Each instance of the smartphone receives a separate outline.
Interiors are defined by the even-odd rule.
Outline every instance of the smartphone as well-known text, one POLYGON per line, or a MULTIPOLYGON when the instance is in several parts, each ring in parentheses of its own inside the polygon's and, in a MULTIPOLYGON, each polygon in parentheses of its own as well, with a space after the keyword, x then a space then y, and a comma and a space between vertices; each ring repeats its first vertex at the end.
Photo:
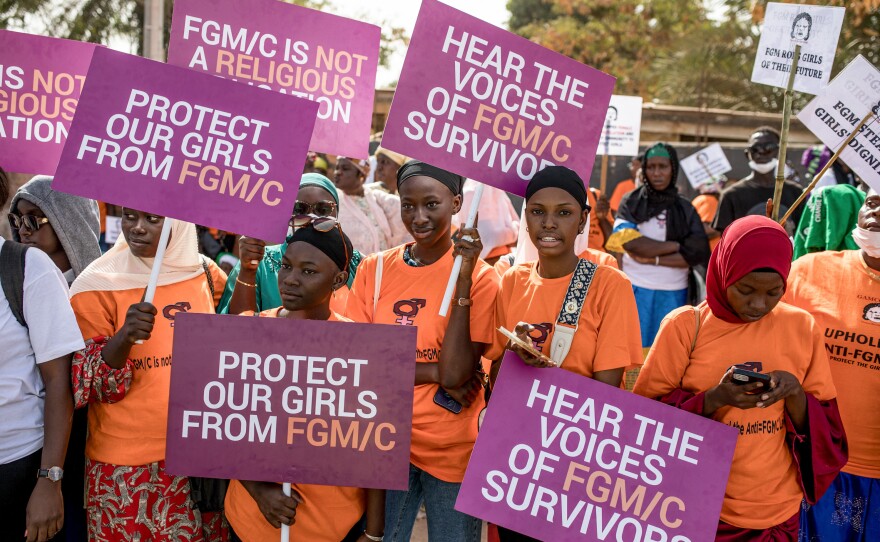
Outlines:
POLYGON ((739 385, 743 385, 758 382, 762 382, 766 388, 769 388, 771 381, 770 375, 739 368, 734 368, 732 375, 732 383, 739 385))
POLYGON ((442 387, 439 387, 437 392, 434 397, 434 403, 446 409, 455 414, 459 414, 462 410, 463 406, 443 389, 442 387))
POLYGON ((514 333, 503 327, 499 327, 498 331, 508 338, 513 343, 534 356, 554 365, 557 365, 550 358, 526 342, 521 339, 514 333))

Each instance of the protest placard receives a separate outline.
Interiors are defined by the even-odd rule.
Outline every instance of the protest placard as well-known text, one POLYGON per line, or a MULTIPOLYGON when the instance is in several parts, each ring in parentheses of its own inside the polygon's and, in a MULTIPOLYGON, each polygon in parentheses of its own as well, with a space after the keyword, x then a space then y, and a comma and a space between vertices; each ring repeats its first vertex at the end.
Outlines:
POLYGON ((310 150, 366 159, 371 128, 381 29, 377 26, 275 0, 175 0, 168 56, 168 63, 220 76, 263 88, 316 101, 319 107, 310 145, 310 150))
POLYGON ((786 89, 796 44, 801 46, 800 59, 792 89, 816 95, 829 81, 844 16, 845 8, 798 4, 784 4, 772 2, 767 5, 751 81, 786 89))
POLYGON ((54 175, 84 83, 95 45, 76 41, 39 36, 0 29, 0 166, 8 171, 54 175))
POLYGON ((175 324, 169 407, 166 461, 169 472, 194 476, 405 490, 408 484, 416 342, 415 327, 272 318, 177 313, 175 324))
POLYGON ((837 75, 827 87, 809 103, 798 115, 799 120, 825 144, 834 151, 838 150, 862 119, 873 109, 875 117, 865 124, 840 155, 841 159, 857 174, 875 190, 880 190, 880 122, 876 117, 880 112, 880 71, 860 54, 837 75))
POLYGON ((698 188, 704 184, 718 182, 724 174, 725 174, 733 169, 719 143, 715 143, 696 152, 688 156, 680 161, 681 168, 694 188, 698 188))
POLYGON ((53 187, 70 193, 275 242, 284 240, 296 195, 318 104, 312 101, 282 95, 165 64, 104 49, 96 49, 67 144, 63 150, 53 187))
POLYGON ((548 165, 564 165, 578 172, 586 183, 589 179, 615 79, 610 76, 434 0, 423 0, 383 135, 382 146, 521 196, 532 176, 548 165))
POLYGON ((643 101, 641 97, 633 96, 612 95, 600 139, 597 154, 613 156, 637 156, 639 149, 641 117, 643 101))
POLYGON ((714 539, 738 433, 736 429, 562 370, 527 367, 514 353, 506 354, 456 505, 456 509, 540 540, 616 540, 698 542, 714 539))

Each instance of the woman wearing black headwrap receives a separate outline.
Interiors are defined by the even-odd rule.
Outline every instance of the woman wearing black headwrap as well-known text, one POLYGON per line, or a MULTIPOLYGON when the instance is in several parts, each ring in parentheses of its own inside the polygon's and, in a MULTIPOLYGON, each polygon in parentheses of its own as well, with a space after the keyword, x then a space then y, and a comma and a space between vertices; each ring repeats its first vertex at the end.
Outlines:
MULTIPOLYGON (((291 497, 284 496, 280 483, 253 481, 232 481, 226 497, 226 515, 238 538, 244 542, 279 540, 281 524, 291 525, 290 539, 333 542, 341 541, 366 512, 366 525, 356 532, 380 539, 384 530, 384 491, 345 487, 293 484, 291 497)), ((351 321, 330 310, 332 292, 345 287, 353 250, 351 242, 338 226, 332 226, 325 232, 322 225, 330 225, 326 222, 301 227, 288 237, 278 274, 278 286, 282 300, 282 306, 261 312, 258 316, 285 318, 292 320, 351 321)))
POLYGON ((401 200, 401 219, 415 241, 366 258, 354 282, 347 306, 347 317, 360 322, 418 326, 414 396, 410 475, 408 491, 387 491, 385 541, 408 541, 421 503, 426 505, 430 542, 478 542, 482 521, 454 510, 454 505, 477 434, 477 417, 483 406, 481 356, 494 337, 494 305, 498 281, 495 271, 478 257, 482 248, 477 229, 462 229, 455 241, 451 236, 452 215, 461 211, 463 177, 421 162, 409 160, 398 172, 398 189, 401 200), (448 317, 438 315, 456 254, 461 256, 463 261, 448 317))
POLYGON ((605 247, 612 252, 624 252, 623 270, 632 282, 638 308, 643 349, 647 352, 653 342, 662 320, 669 312, 687 303, 690 268, 699 265, 707 265, 710 253, 707 237, 699 215, 691 203, 677 192, 676 181, 680 170, 677 153, 673 147, 664 143, 658 143, 647 150, 642 161, 643 184, 625 197, 620 206, 612 234, 605 247))
MULTIPOLYGON (((516 332, 520 339, 532 345, 532 351, 510 344, 504 335, 498 332, 486 358, 493 359, 492 376, 496 375, 506 348, 518 354, 527 364, 540 367, 562 366, 561 368, 616 387, 620 386, 625 368, 642 362, 638 317, 631 285, 623 273, 607 265, 598 265, 578 257, 575 251, 575 239, 586 227, 590 210, 584 183, 574 171, 561 166, 551 166, 537 173, 527 186, 524 218, 529 236, 538 251, 538 260, 514 266, 503 276, 496 303, 496 325, 516 332), (571 308, 568 296, 570 284, 578 284, 585 293, 571 308), (570 321, 559 321, 564 306, 566 313, 578 314, 570 321), (567 348, 555 345, 569 335, 565 331, 573 329, 567 348)), ((533 540, 528 537, 499 527, 502 542, 533 540)))

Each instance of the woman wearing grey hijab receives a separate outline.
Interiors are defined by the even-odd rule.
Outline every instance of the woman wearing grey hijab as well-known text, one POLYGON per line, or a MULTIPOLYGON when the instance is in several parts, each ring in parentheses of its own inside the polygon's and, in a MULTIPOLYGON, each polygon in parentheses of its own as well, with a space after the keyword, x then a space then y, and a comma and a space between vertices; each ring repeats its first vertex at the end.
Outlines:
MULTIPOLYGON (((18 190, 14 196, 10 207, 9 220, 14 240, 39 249, 47 254, 64 275, 69 285, 89 264, 101 255, 99 244, 100 231, 98 207, 96 201, 53 190, 51 186, 52 176, 35 176, 18 190)), ((62 487, 64 506, 64 527, 54 539, 72 542, 87 542, 86 518, 84 508, 85 458, 84 454, 87 422, 87 408, 74 411, 64 468, 64 483, 62 487)))
POLYGON ((100 235, 99 212, 96 201, 53 190, 51 186, 52 177, 36 176, 17 190, 10 207, 9 219, 13 240, 38 248, 49 255, 63 273, 69 284, 94 260, 101 255, 98 239, 100 235))

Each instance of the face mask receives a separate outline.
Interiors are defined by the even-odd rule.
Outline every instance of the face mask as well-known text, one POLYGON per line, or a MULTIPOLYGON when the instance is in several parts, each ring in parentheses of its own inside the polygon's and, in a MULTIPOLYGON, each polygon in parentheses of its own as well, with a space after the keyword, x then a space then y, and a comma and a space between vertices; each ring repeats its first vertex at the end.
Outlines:
POLYGON ((749 167, 755 172, 760 174, 764 174, 769 173, 776 170, 778 163, 778 159, 773 159, 768 162, 763 164, 759 164, 753 161, 749 161, 749 167))
POLYGON ((880 258, 880 232, 867 230, 857 226, 852 233, 853 240, 867 255, 873 258, 880 258))

